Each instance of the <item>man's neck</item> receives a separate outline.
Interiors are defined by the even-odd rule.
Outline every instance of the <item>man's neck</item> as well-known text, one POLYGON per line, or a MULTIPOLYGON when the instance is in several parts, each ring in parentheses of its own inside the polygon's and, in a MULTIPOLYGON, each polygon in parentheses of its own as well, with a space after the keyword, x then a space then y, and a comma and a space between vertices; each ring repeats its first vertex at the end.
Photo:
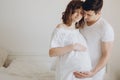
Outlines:
POLYGON ((100 16, 93 21, 87 22, 87 25, 90 26, 96 23, 100 18, 100 16))
POLYGON ((95 21, 90 21, 92 22, 87 22, 87 25, 90 26, 94 24, 95 23, 97 22, 95 21))

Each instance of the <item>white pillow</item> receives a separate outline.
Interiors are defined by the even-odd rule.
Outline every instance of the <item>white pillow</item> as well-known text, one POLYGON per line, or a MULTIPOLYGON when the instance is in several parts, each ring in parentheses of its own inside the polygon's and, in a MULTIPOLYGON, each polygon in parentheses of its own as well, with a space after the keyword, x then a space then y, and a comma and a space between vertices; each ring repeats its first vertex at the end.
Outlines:
POLYGON ((21 76, 26 76, 33 77, 33 75, 38 74, 42 74, 50 72, 49 62, 42 61, 38 61, 37 63, 37 61, 29 60, 24 60, 17 59, 13 60, 11 64, 8 66, 7 71, 8 72, 12 74, 13 74, 21 76))
POLYGON ((8 51, 2 48, 0 48, 0 66, 1 68, 4 64, 6 60, 8 55, 8 51))

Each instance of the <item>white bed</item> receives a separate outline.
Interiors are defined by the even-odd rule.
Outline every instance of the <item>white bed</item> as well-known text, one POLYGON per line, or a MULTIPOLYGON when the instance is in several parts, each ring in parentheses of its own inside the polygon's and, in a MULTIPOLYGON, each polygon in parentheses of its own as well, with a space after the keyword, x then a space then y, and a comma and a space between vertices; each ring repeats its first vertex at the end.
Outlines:
POLYGON ((0 79, 3 80, 35 80, 30 78, 24 77, 19 76, 6 73, 0 72, 0 79))
POLYGON ((46 56, 14 56, 13 60, 12 61, 8 67, 6 68, 1 66, 0 69, 0 80, 54 80, 54 72, 50 70, 50 66, 51 62, 50 58, 46 56))
POLYGON ((24 74, 21 75, 21 74, 13 74, 13 73, 11 73, 8 71, 8 72, 4 71, 4 69, 0 69, 1 71, 0 71, 0 80, 54 80, 54 73, 53 72, 48 72, 48 73, 36 73, 36 74, 24 75, 24 74), (24 75, 24 76, 23 75, 24 75))

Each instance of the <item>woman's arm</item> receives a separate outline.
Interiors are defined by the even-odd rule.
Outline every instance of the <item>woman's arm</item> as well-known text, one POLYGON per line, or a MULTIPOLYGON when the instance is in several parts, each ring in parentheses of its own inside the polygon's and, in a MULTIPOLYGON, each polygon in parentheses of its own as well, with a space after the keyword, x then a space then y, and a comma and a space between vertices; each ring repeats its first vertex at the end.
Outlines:
POLYGON ((51 48, 49 51, 49 55, 50 57, 57 56, 61 56, 74 50, 77 51, 85 51, 86 49, 87 48, 82 45, 78 43, 74 43, 76 44, 72 44, 62 47, 51 48))
POLYGON ((71 44, 72 45, 68 45, 64 47, 60 47, 52 48, 49 50, 49 56, 52 57, 57 56, 61 56, 67 53, 72 51, 73 49, 73 45, 71 44))

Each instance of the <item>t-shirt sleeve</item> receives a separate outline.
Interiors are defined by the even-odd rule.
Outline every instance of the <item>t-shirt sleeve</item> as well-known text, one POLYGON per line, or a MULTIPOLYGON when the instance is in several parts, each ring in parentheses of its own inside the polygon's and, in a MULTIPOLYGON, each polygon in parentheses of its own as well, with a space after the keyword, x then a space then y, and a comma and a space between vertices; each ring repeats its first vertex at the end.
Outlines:
POLYGON ((50 48, 61 47, 62 47, 63 42, 62 41, 63 38, 61 30, 56 28, 57 29, 54 29, 51 39, 50 44, 50 48))
POLYGON ((112 26, 108 25, 107 24, 103 30, 102 39, 103 42, 111 41, 114 41, 114 32, 112 26))

